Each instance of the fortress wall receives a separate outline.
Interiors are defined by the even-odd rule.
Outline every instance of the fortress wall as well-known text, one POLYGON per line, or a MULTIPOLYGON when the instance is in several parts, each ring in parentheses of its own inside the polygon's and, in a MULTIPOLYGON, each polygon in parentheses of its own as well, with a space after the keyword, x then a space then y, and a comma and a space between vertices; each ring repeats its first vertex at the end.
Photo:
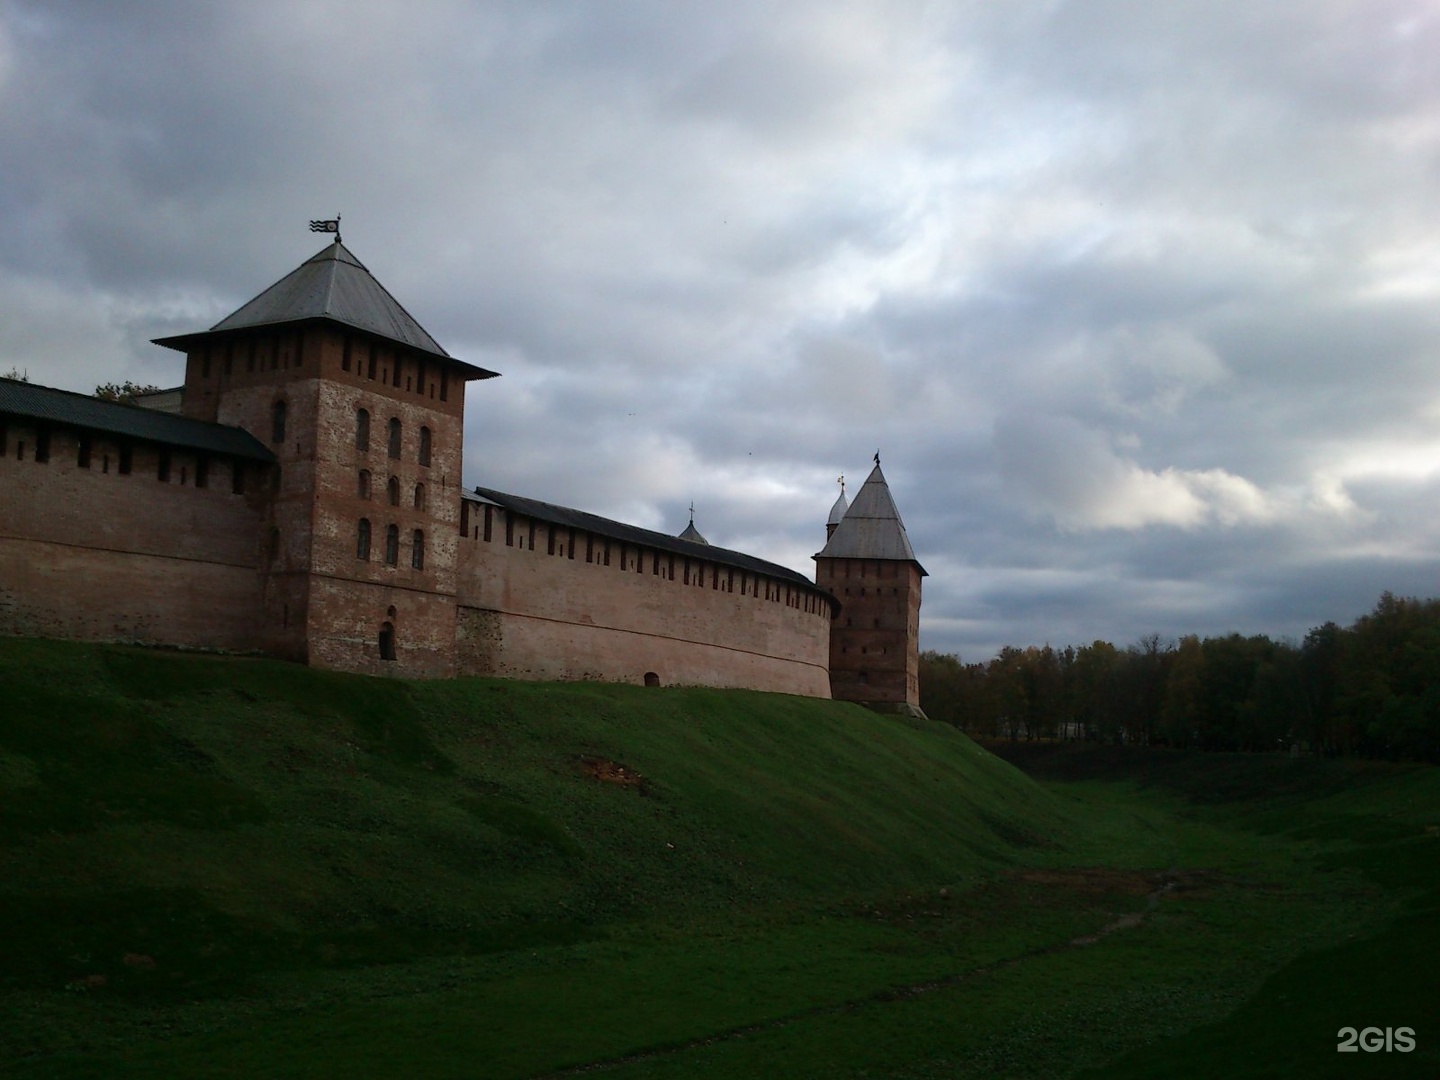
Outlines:
POLYGON ((0 632, 96 640, 122 640, 242 650, 256 648, 261 581, 257 574, 264 498, 261 470, 245 465, 244 493, 233 492, 231 461, 212 457, 201 464, 194 453, 136 444, 125 453, 130 473, 121 474, 122 448, 116 437, 95 433, 89 440, 89 468, 80 466, 81 433, 59 428, 49 430, 47 462, 36 461, 37 428, 10 420, 0 447, 0 632), (160 480, 162 458, 168 456, 168 479, 160 480), (198 464, 204 486, 196 488, 198 464))
POLYGON ((490 509, 490 539, 486 541, 482 507, 469 506, 468 534, 460 539, 457 648, 461 673, 537 679, 594 679, 638 683, 654 672, 661 684, 751 688, 828 698, 829 606, 823 597, 793 584, 698 558, 691 559, 490 509))

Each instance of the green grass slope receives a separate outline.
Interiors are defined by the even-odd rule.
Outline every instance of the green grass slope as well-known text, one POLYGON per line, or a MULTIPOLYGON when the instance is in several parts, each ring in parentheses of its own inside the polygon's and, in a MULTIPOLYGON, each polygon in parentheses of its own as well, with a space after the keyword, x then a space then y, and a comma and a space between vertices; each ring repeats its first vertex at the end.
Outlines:
POLYGON ((916 890, 962 889, 1068 830, 1057 802, 1020 773, 943 726, 882 717, 842 704, 764 694, 475 680, 415 684, 317 672, 275 662, 13 639, 0 641, 0 911, 7 933, 0 978, 16 1021, 2 1030, 12 1060, 90 1044, 73 1012, 120 1000, 137 1007, 265 997, 284 973, 326 974, 436 958, 489 956, 603 939, 632 923, 678 926, 819 905, 872 904, 916 890))

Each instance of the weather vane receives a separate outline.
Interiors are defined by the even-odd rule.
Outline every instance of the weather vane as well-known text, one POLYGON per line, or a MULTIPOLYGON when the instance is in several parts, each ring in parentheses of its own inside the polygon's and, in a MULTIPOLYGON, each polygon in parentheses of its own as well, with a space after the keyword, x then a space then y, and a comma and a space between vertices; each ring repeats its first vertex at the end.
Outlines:
POLYGON ((842 492, 842 496, 845 492, 845 480, 843 472, 837 479, 837 483, 841 486, 842 492))
POLYGON ((335 219, 312 219, 309 223, 309 228, 311 232, 333 233, 337 243, 341 241, 340 234, 340 227, 341 215, 337 213, 335 219))
POLYGON ((878 448, 874 455, 874 461, 877 468, 880 464, 880 454, 878 448))

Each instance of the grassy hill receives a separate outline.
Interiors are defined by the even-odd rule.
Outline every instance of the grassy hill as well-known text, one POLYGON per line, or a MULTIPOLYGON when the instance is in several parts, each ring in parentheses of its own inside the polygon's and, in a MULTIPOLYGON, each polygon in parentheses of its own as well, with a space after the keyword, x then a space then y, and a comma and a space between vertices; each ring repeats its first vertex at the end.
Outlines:
MULTIPOLYGON (((1293 958, 1387 924, 1401 901, 1354 867, 1326 868, 1321 856, 1348 836, 1297 835, 1298 817, 1260 833, 1190 812, 1179 800, 1114 785, 1039 784, 946 726, 877 716, 844 704, 751 693, 475 680, 418 684, 323 673, 275 662, 13 639, 0 643, 0 1070, 23 1076, 538 1076, 590 1065, 627 1076, 1062 1075, 1225 1016, 1293 958)), ((1425 779, 1399 799, 1395 829, 1427 836, 1436 786, 1425 779)))

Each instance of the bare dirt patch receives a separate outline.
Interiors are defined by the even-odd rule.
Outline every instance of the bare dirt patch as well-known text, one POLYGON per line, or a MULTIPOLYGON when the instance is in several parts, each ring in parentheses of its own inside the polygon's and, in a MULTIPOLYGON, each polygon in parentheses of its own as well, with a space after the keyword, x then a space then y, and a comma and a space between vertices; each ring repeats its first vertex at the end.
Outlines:
POLYGON ((645 778, 637 771, 614 761, 602 758, 584 758, 581 762, 582 770, 593 779, 600 782, 641 789, 645 783, 645 778))

